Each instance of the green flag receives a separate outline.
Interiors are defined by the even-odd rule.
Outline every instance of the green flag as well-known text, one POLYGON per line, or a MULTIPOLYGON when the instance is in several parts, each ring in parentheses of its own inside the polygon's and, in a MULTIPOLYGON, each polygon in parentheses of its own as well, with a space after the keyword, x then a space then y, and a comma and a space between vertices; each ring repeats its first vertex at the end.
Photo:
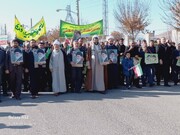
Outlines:
POLYGON ((51 50, 52 49, 48 48, 45 55, 45 56, 47 60, 51 52, 51 50))
POLYGON ((60 25, 60 37, 65 37, 72 38, 74 34, 75 29, 76 30, 81 32, 81 36, 86 37, 94 35, 102 35, 103 33, 103 20, 98 21, 94 23, 85 25, 77 25, 66 22, 61 20, 60 25))

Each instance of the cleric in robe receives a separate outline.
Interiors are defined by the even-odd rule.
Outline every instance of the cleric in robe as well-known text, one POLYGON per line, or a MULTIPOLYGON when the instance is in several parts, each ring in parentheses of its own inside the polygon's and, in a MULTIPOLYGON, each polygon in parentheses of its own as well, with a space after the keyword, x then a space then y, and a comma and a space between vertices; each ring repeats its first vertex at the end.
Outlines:
POLYGON ((65 52, 63 52, 60 48, 60 42, 57 40, 55 40, 53 44, 54 49, 53 49, 50 59, 49 67, 52 73, 52 88, 55 96, 57 96, 61 93, 65 93, 67 91, 66 82, 66 74, 65 69, 66 71, 67 60, 65 52))
POLYGON ((98 54, 102 49, 100 44, 99 43, 99 37, 95 35, 95 36, 92 37, 92 40, 93 42, 91 46, 88 50, 87 55, 87 61, 88 69, 87 73, 86 84, 85 83, 86 90, 91 91, 97 91, 103 94, 105 94, 105 89, 104 72, 104 66, 100 64, 99 60, 98 59, 98 54))

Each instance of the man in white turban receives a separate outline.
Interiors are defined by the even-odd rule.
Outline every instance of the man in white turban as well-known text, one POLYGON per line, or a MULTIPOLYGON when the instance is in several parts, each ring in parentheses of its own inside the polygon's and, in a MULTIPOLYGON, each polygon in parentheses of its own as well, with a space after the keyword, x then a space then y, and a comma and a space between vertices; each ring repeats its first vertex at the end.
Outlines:
POLYGON ((50 60, 49 67, 52 73, 52 88, 55 96, 57 96, 61 93, 65 93, 67 90, 66 86, 65 69, 65 63, 64 58, 65 60, 64 53, 60 48, 60 42, 57 40, 56 39, 53 43, 53 46, 54 48, 51 55, 50 60))

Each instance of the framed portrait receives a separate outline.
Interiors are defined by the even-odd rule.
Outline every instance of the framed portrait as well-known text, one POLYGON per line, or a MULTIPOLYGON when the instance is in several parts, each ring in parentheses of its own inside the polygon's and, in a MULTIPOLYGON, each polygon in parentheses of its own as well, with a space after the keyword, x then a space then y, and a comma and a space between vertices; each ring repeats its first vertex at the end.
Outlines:
POLYGON ((76 63, 75 64, 74 67, 83 67, 83 59, 84 61, 83 56, 83 52, 82 52, 78 50, 74 51, 73 50, 72 57, 72 62, 76 63))
POLYGON ((46 59, 44 50, 40 49, 35 49, 37 50, 33 50, 34 59, 34 63, 37 64, 45 64, 46 63, 46 59))
POLYGON ((158 54, 146 53, 145 54, 145 64, 157 64, 158 62, 158 54))
POLYGON ((98 58, 99 56, 99 62, 101 65, 105 65, 109 64, 109 60, 107 51, 105 50, 101 50, 99 53, 98 58))
POLYGON ((77 39, 81 38, 81 32, 77 30, 75 30, 74 33, 73 37, 73 41, 75 40, 79 40, 77 39))
POLYGON ((117 56, 117 50, 115 49, 108 49, 108 57, 110 61, 111 59, 112 63, 117 63, 117 58, 118 54, 117 56))
POLYGON ((12 48, 10 51, 11 63, 15 64, 18 63, 22 63, 23 61, 23 52, 21 48, 12 48))

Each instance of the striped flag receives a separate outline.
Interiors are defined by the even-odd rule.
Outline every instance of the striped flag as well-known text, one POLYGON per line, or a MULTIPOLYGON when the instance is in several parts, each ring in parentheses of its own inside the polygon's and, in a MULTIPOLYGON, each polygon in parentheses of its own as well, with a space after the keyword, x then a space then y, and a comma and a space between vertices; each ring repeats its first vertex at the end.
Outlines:
POLYGON ((141 64, 138 64, 136 65, 132 68, 134 72, 136 77, 139 77, 143 75, 142 69, 140 65, 141 64))

